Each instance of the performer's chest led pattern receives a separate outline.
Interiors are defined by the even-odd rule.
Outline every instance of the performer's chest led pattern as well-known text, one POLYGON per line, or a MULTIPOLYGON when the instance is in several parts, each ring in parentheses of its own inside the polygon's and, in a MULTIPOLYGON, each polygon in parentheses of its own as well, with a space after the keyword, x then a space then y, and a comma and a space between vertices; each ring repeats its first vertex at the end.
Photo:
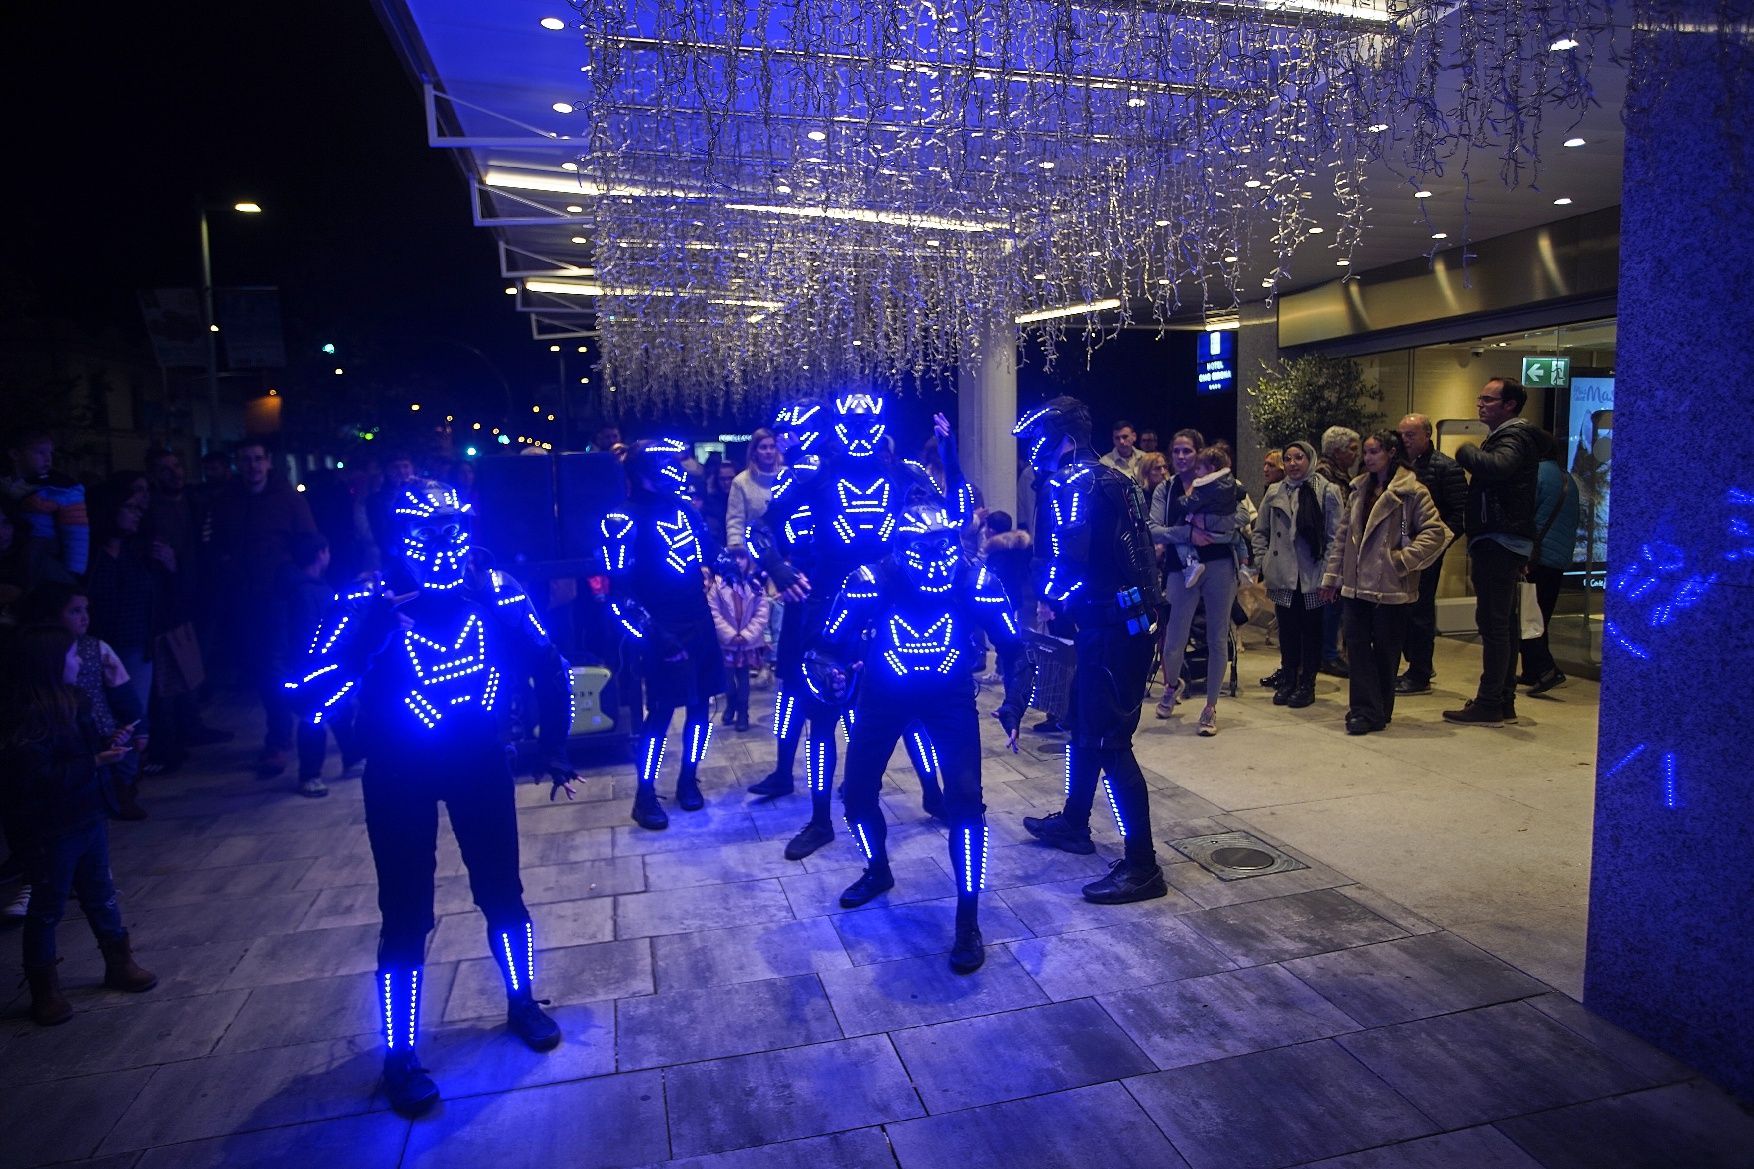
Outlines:
POLYGON ((915 675, 949 675, 961 657, 962 637, 953 615, 945 613, 921 630, 899 614, 891 615, 881 623, 879 642, 881 659, 895 677, 903 678, 915 675))
POLYGON ((1048 601, 1062 603, 1072 598, 1083 586, 1083 566, 1068 561, 1068 538, 1071 533, 1087 524, 1090 518, 1093 468, 1090 464, 1077 464, 1064 469, 1049 479, 1049 529, 1046 535, 1048 570, 1042 591, 1048 601))
POLYGON ((493 710, 501 680, 500 671, 488 663, 486 626, 478 614, 468 614, 454 637, 432 637, 412 629, 404 631, 401 640, 412 669, 414 683, 402 702, 429 730, 438 726, 448 711, 458 706, 472 705, 489 712, 493 710))
POLYGON ((895 522, 892 485, 887 478, 879 478, 864 486, 844 476, 833 480, 831 496, 834 504, 834 515, 830 528, 836 541, 844 547, 861 540, 887 543, 893 533, 895 522))
POLYGON ((698 569, 703 561, 703 554, 698 537, 690 520, 681 510, 677 510, 669 520, 660 519, 655 521, 655 529, 663 547, 664 563, 675 575, 685 576, 691 568, 698 569))

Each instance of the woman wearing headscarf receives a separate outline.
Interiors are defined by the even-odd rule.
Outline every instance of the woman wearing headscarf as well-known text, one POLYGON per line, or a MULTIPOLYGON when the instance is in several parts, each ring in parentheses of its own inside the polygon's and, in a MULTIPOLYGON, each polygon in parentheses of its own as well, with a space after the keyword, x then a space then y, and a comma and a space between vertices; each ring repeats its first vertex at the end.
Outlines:
POLYGON ((1282 666, 1273 698, 1275 705, 1305 707, 1313 703, 1313 681, 1320 663, 1323 613, 1322 578, 1330 543, 1338 530, 1342 507, 1339 489, 1323 476, 1314 473, 1315 453, 1312 444, 1298 439, 1282 449, 1286 476, 1267 490, 1251 540, 1254 556, 1277 616, 1282 666))

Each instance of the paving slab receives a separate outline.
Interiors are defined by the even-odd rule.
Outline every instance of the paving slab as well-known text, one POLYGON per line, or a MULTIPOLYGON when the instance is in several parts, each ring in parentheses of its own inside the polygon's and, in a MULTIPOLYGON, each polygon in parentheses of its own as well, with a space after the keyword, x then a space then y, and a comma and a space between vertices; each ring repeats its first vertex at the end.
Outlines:
POLYGON ((897 1031, 890 1036, 929 1112, 936 1114, 1111 1081, 1156 1070, 1155 1065, 1092 999, 1084 999, 897 1031))
POLYGON ((614 849, 617 856, 648 855, 654 853, 692 849, 762 839, 753 819, 740 808, 708 807, 696 812, 682 812, 666 797, 666 810, 671 817, 668 829, 654 832, 629 823, 630 816, 624 815, 621 823, 614 827, 614 849))
POLYGON ((1273 962, 1403 937, 1406 932, 1335 890, 1319 890, 1191 913, 1182 919, 1207 938, 1216 948, 1244 964, 1273 962))
POLYGON ((0 1144, 0 1169, 12 1169, 86 1157, 96 1153, 105 1133, 126 1113, 154 1073, 146 1068, 71 1079, 17 1086, 0 1093, 0 1129, 8 1135, 0 1144))
POLYGON ((817 917, 799 921, 783 921, 682 934, 662 935, 651 939, 656 983, 659 993, 846 968, 852 963, 830 918, 817 917))
POLYGON ((819 980, 812 974, 670 992, 623 1000, 617 1004, 618 1067, 627 1070, 721 1058, 843 1038, 842 1033, 819 980))
POLYGON ((798 872, 798 863, 784 859, 783 851, 768 841, 756 840, 675 851, 651 853, 644 859, 648 889, 657 890, 792 876, 798 872))
POLYGON ((1233 967, 1234 963, 1208 943, 1197 931, 1175 916, 1160 915, 1139 921, 1014 942, 1009 948, 1022 966, 1053 1000, 1066 1000, 1198 976, 1233 967))
POLYGON ((1277 965, 1271 965, 1221 973, 1102 996, 1098 1001, 1160 1068, 1175 1068, 1327 1037, 1357 1029, 1355 1022, 1315 991, 1277 965))
POLYGON ((666 1157, 664 1088, 659 1073, 633 1073, 444 1101, 433 1114, 412 1128, 402 1164, 405 1169, 480 1169, 553 1169, 557 1166, 600 1169, 641 1164, 666 1157))
MULTIPOLYGON (((556 949, 538 949, 536 964, 536 995, 558 1004, 593 1002, 653 993, 650 946, 643 938, 556 949)), ((456 978, 442 1016, 446 1022, 505 1015, 505 980, 495 960, 485 957, 459 962, 456 978)))
POLYGON ((148 902, 122 900, 122 910, 135 944, 141 948, 197 947, 210 943, 237 939, 248 940, 296 931, 314 903, 316 891, 277 894, 249 901, 230 901, 211 904, 156 908, 148 902))
MULTIPOLYGON (((860 909, 836 914, 832 920, 853 963, 859 965, 948 952, 954 943, 956 898, 950 897, 937 900, 860 909)), ((988 947, 1030 936, 1029 931, 1003 903, 983 897, 979 918, 981 933, 988 947)))
POLYGON ((376 1090, 381 1073, 382 1045, 375 1035, 257 1051, 212 1056, 207 1059, 158 1067, 102 1142, 101 1152, 110 1153, 359 1114, 387 1107, 376 1090))
POLYGON ((1754 1119, 1724 1093, 1703 1081, 1672 1085, 1500 1121, 1495 1126, 1534 1156, 1547 1169, 1651 1169, 1671 1166, 1689 1169, 1745 1169, 1754 1162, 1754 1119))
POLYGON ((565 830, 539 834, 520 831, 520 862, 526 866, 539 866, 569 864, 589 860, 606 859, 613 855, 613 834, 608 828, 592 829, 569 828, 565 830))
POLYGON ((1284 966, 1365 1027, 1381 1026, 1547 993, 1546 986, 1449 933, 1435 933, 1286 961, 1284 966))
POLYGON ((872 1127, 712 1154, 674 1159, 645 1169, 895 1169, 895 1158, 883 1128, 872 1127))
POLYGON ((616 925, 619 938, 635 938, 795 919, 778 880, 744 881, 730 887, 698 886, 618 896, 616 900, 616 925))
POLYGON ((1126 1090, 1117 1084, 1104 1084, 890 1125, 887 1129, 901 1169, 968 1169, 972 1166, 1002 1166, 1013 1169, 1186 1169, 1188 1165, 1126 1090))
POLYGON ((1360 1152, 1308 1163, 1303 1169, 1544 1169, 1539 1163, 1502 1134, 1490 1127, 1482 1126, 1415 1139, 1360 1152))
POLYGON ((386 1112, 245 1133, 159 1147, 142 1153, 135 1169, 307 1169, 315 1164, 350 1169, 395 1169, 401 1160, 411 1122, 386 1112))
POLYGON ((594 1003, 550 1006, 545 1009, 562 1031, 561 1045, 547 1052, 535 1052, 506 1029, 504 1015, 429 1028, 421 1040, 421 1062, 431 1068, 447 1100, 606 1075, 613 1072, 616 1029, 612 1003, 594 1003))
POLYGON ((985 964, 972 975, 960 975, 951 971, 945 958, 938 955, 859 966, 820 974, 843 1030, 850 1035, 867 1034, 1044 1004, 1048 998, 1003 947, 988 947, 985 964))
POLYGON ((925 1112, 887 1036, 877 1035, 686 1065, 664 1071, 665 1089, 670 1110, 672 1150, 676 1156, 693 1156, 905 1120, 925 1112))
MULTIPOLYGON (((797 918, 805 918, 843 913, 838 901, 840 894, 864 873, 863 863, 851 863, 834 867, 794 872, 779 879, 797 918)), ((867 908, 908 904, 941 898, 955 893, 954 881, 935 856, 892 861, 891 868, 896 881, 895 887, 869 902, 867 908)))
POLYGON ((226 980, 227 988, 269 986, 375 969, 379 925, 373 923, 274 935, 259 939, 252 944, 226 980))
POLYGON ((1127 1082, 1127 1087, 1195 1169, 1276 1169, 1431 1133, 1439 1128, 1385 1082, 1373 1075, 1330 1039, 1162 1071, 1127 1082))
POLYGON ((1445 1127, 1461 1127, 1651 1086, 1650 1080, 1608 1057, 1585 1039, 1524 1003, 1510 1003, 1343 1036, 1336 1041, 1445 1127))
MULTIPOLYGON (((382 1027, 380 997, 374 971, 260 988, 249 991, 249 999, 226 1032, 216 1050, 227 1053, 293 1045, 319 1040, 378 1034, 382 1027)), ((423 972, 423 998, 425 1022, 434 1023, 439 1015, 435 1005, 445 1003, 455 974, 455 964, 427 965, 423 972)))
POLYGON ((211 1053, 244 1004, 249 992, 242 990, 156 1001, 135 996, 102 1010, 78 1010, 68 1022, 51 1030, 27 1024, 9 1037, 4 1047, 5 1060, 0 1069, 0 1084, 58 1079, 199 1058, 211 1053))
POLYGON ((1034 934, 1040 936, 1120 924, 1145 922, 1161 916, 1172 916, 1202 908, 1173 887, 1165 897, 1122 905, 1101 905, 1085 900, 1080 892, 1089 879, 1079 877, 1065 881, 1019 886, 994 891, 992 896, 1004 902, 1034 934))

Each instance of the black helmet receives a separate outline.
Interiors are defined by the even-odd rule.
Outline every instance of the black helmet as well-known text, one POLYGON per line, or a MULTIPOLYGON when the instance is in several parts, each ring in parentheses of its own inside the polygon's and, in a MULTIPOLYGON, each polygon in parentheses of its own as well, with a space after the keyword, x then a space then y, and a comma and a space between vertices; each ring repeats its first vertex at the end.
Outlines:
POLYGON ((1069 437, 1077 445, 1088 445, 1091 433, 1091 419, 1088 407, 1079 398, 1060 396, 1026 412, 1011 431, 1027 445, 1029 461, 1038 472, 1051 470, 1062 440, 1069 437))

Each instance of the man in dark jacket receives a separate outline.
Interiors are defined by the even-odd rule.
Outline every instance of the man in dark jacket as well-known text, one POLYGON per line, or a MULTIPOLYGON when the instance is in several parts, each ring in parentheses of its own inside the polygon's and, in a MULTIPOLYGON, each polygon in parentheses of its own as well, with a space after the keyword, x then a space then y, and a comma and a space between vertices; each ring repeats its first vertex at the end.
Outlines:
POLYGON ((1515 722, 1516 653, 1520 646, 1518 586, 1534 548, 1539 455, 1534 426, 1519 416, 1527 400, 1527 390, 1515 379, 1489 379, 1477 399, 1478 416, 1491 430, 1482 445, 1466 444, 1457 451, 1456 460, 1470 476, 1465 522, 1476 601, 1476 624, 1482 640, 1483 673, 1477 695, 1461 709, 1442 712, 1450 723, 1495 727, 1515 722))
MULTIPOLYGON (((1397 429, 1417 477, 1431 494, 1443 522, 1455 537, 1463 533, 1468 489, 1467 476, 1454 459, 1434 448, 1433 424, 1424 414, 1410 413, 1400 420, 1397 429)), ((1410 612, 1403 652, 1407 668, 1396 683, 1396 692, 1403 695, 1429 693, 1434 675, 1433 656, 1436 631, 1435 599, 1443 561, 1442 555, 1421 573, 1418 596, 1410 612)))

